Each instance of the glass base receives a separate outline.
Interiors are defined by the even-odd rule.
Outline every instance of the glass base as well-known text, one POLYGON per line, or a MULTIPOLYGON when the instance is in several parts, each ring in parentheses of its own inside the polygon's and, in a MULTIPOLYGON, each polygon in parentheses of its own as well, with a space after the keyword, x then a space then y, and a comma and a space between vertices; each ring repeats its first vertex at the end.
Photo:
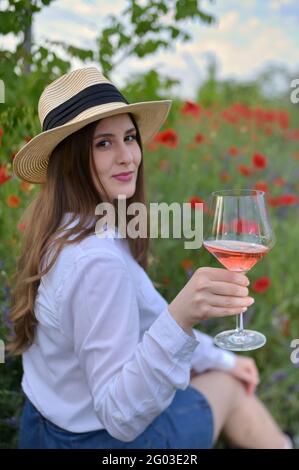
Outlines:
POLYGON ((257 349, 265 345, 266 341, 266 337, 261 333, 256 331, 243 329, 245 330, 240 331, 234 330, 230 330, 222 332, 216 335, 214 339, 214 343, 219 347, 223 349, 234 351, 248 351, 257 349))

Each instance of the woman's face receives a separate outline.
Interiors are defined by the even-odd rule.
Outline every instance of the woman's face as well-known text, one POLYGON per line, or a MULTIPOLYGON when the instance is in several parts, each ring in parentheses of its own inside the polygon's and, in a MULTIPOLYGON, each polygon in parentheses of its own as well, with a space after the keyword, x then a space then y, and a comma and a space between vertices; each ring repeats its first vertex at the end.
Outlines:
MULTIPOLYGON (((138 168, 141 161, 141 150, 136 139, 136 129, 129 115, 127 114, 120 114, 100 120, 94 132, 92 147, 92 155, 97 173, 111 201, 121 194, 129 198, 135 193, 138 168), (131 172, 129 176, 119 174, 131 172)), ((94 182, 101 193, 101 191, 93 175, 94 182)))

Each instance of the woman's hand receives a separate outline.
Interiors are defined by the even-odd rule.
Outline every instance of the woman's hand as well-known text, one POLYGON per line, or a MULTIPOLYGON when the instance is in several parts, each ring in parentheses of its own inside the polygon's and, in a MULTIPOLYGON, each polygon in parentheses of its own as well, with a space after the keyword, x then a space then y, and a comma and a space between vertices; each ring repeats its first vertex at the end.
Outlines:
POLYGON ((249 280, 244 274, 227 270, 223 268, 211 268, 205 267, 197 269, 191 278, 175 298, 168 306, 169 312, 181 327, 190 334, 192 334, 192 327, 201 321, 209 318, 240 314, 255 301, 248 296, 248 290, 249 280))
POLYGON ((236 363, 233 369, 230 370, 229 373, 241 381, 244 385, 248 394, 253 394, 256 388, 260 381, 259 377, 259 373, 254 360, 252 358, 248 357, 241 356, 237 356, 236 363))

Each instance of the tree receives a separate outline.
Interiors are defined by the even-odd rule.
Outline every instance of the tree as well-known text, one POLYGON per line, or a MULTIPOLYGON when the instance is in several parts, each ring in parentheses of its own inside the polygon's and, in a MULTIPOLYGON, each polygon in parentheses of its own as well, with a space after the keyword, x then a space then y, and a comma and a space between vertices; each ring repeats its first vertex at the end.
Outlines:
POLYGON ((101 65, 103 70, 107 74, 128 57, 135 56, 142 58, 147 55, 153 54, 162 48, 170 48, 175 40, 189 41, 191 38, 190 34, 181 28, 180 24, 188 19, 197 20, 210 24, 214 22, 214 17, 206 13, 201 9, 199 0, 150 0, 142 7, 137 0, 129 0, 127 8, 117 17, 111 14, 108 19, 108 25, 97 39, 98 49, 98 60, 101 65))
POLYGON ((180 26, 187 20, 196 20, 208 24, 213 23, 215 17, 203 11, 200 4, 200 0, 148 0, 141 6, 139 0, 127 0, 126 8, 117 15, 109 15, 107 19, 107 25, 98 35, 94 49, 87 49, 75 47, 65 42, 48 40, 43 44, 36 44, 31 32, 35 14, 45 7, 51 4, 55 0, 0 0, 0 35, 6 35, 12 32, 18 39, 16 49, 12 52, 0 48, 1 78, 8 84, 7 97, 7 102, 18 99, 20 105, 35 102, 45 84, 68 71, 71 65, 70 58, 76 58, 85 63, 90 61, 99 63, 104 74, 108 77, 112 70, 127 58, 134 56, 141 58, 154 53, 162 48, 166 49, 172 47, 174 42, 179 40, 186 41, 191 40, 191 35, 180 26), (9 7, 4 9, 6 3, 9 7))

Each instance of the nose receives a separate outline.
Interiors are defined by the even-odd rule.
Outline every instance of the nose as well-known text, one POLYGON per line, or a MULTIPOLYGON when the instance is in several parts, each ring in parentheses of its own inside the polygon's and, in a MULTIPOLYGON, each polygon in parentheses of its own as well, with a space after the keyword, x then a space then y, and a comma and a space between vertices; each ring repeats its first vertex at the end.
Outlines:
POLYGON ((132 149, 124 142, 120 144, 119 147, 117 154, 117 160, 119 164, 126 164, 131 163, 134 159, 134 155, 132 149))

